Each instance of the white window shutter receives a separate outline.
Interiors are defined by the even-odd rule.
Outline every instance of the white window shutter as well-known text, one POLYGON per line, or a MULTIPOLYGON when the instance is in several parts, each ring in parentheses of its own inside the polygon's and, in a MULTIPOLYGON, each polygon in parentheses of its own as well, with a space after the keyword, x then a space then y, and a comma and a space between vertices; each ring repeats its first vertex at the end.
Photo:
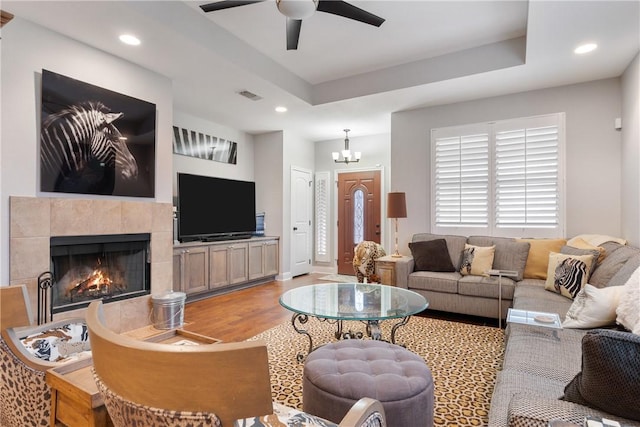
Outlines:
POLYGON ((556 229, 560 228, 560 162, 559 127, 556 115, 508 121, 496 123, 495 160, 495 224, 497 228, 537 229, 541 228, 556 229))
POLYGON ((326 171, 315 173, 315 222, 316 226, 315 235, 315 260, 318 262, 330 262, 329 239, 329 223, 330 217, 329 212, 330 200, 329 202, 330 192, 330 173, 326 171))
POLYGON ((434 160, 433 166, 435 171, 433 188, 434 194, 435 210, 434 214, 436 227, 472 227, 487 228, 489 223, 489 134, 485 133, 464 134, 452 136, 434 134, 433 142, 434 160))

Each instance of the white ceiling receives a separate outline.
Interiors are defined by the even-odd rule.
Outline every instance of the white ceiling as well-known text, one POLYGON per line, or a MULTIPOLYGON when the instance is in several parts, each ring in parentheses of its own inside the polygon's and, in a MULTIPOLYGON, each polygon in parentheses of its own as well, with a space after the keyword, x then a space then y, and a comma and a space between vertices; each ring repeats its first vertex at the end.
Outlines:
POLYGON ((285 20, 272 0, 206 14, 198 6, 213 1, 49 1, 3 0, 2 9, 167 76, 173 80, 175 109, 254 134, 278 130, 290 131, 312 141, 343 138, 342 128, 351 128, 350 137, 389 132, 391 112, 619 76, 640 49, 640 0, 617 1, 429 1, 421 0, 351 1, 356 6, 387 19, 379 28, 319 11, 303 22, 298 51, 285 50, 285 20), (135 33, 143 42, 139 47, 123 46, 116 37, 123 32, 135 33), (578 44, 589 41, 599 43, 596 51, 581 57, 571 53, 578 44), (246 89, 263 97, 253 102, 237 94, 246 89), (286 105, 288 113, 274 112, 275 105, 286 105))

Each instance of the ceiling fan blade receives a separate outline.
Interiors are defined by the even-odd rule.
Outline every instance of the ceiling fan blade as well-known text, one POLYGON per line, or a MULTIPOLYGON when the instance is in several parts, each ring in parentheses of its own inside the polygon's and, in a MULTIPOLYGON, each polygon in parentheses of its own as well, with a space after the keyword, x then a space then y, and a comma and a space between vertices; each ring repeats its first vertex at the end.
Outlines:
POLYGON ((200 8, 205 12, 210 12, 215 11, 247 5, 264 1, 266 0, 222 0, 217 2, 200 5, 200 8))
POLYGON ((297 50, 300 33, 302 22, 302 20, 298 20, 290 18, 287 18, 286 23, 286 32, 287 50, 297 50))
POLYGON ((341 0, 319 0, 317 10, 355 20, 378 27, 386 20, 384 19, 341 0))

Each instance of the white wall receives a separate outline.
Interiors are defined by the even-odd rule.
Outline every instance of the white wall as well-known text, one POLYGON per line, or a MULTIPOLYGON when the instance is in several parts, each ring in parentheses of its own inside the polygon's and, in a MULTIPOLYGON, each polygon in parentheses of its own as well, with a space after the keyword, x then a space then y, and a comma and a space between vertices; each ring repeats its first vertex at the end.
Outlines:
POLYGON ((640 54, 638 54, 625 71, 622 77, 622 109, 623 113, 622 120, 622 189, 621 193, 622 203, 622 234, 633 246, 640 247, 640 54))
POLYGON ((253 136, 244 132, 204 119, 179 111, 174 111, 173 118, 173 125, 235 142, 237 142, 237 165, 202 159, 181 155, 173 154, 173 196, 177 196, 177 173, 182 172, 200 175, 247 181, 254 181, 254 147, 253 136))
POLYGON ((401 253, 409 254, 407 245, 413 233, 430 231, 430 130, 433 128, 561 112, 566 112, 566 169, 567 237, 582 233, 598 233, 621 236, 621 172, 622 139, 620 133, 614 129, 614 119, 621 116, 621 96, 620 79, 615 78, 586 83, 533 91, 454 104, 394 113, 391 120, 391 179, 394 189, 407 192, 408 217, 400 227, 399 245, 401 253))
POLYGON ((265 212, 265 235, 272 236, 280 236, 280 259, 278 279, 285 279, 290 277, 289 257, 283 250, 284 244, 283 232, 285 225, 283 221, 284 213, 284 188, 283 173, 284 169, 283 158, 284 136, 282 131, 278 131, 254 136, 255 145, 254 150, 255 160, 256 198, 256 212, 265 212))
MULTIPOLYGON (((9 196, 39 196, 38 173, 41 82, 41 72, 43 68, 92 84, 156 104, 157 112, 156 137, 156 166, 155 199, 139 199, 161 202, 171 202, 172 194, 171 174, 161 173, 172 169, 171 142, 173 116, 171 80, 163 76, 16 17, 2 29, 1 73, 2 107, 0 148, 1 152, 0 161, 0 284, 9 283, 8 259, 9 221, 9 196)), ((61 193, 55 193, 55 197, 66 197, 61 193)), ((44 193, 50 196, 54 193, 44 193)))
MULTIPOLYGON (((336 172, 345 172, 363 170, 380 170, 383 182, 382 195, 381 226, 382 238, 381 242, 387 251, 393 249, 393 242, 392 223, 386 219, 386 192, 391 191, 389 170, 390 166, 390 134, 378 134, 358 137, 348 137, 351 152, 359 151, 363 154, 360 162, 347 164, 334 162, 331 155, 332 152, 341 152, 344 148, 344 137, 332 140, 315 142, 315 172, 329 171, 332 180, 336 178, 336 172)), ((335 182, 331 187, 330 201, 331 205, 331 216, 330 220, 331 228, 329 236, 330 240, 329 245, 331 249, 331 264, 314 262, 317 270, 336 271, 337 226, 337 193, 335 182)), ((405 191, 394 183, 393 191, 405 191)))

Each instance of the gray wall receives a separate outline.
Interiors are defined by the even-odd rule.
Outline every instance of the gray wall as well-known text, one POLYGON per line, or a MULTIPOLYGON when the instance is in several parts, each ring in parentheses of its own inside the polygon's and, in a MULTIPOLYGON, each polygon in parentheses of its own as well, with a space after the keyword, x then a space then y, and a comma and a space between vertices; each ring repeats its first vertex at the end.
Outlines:
POLYGON ((434 128, 562 112, 566 112, 566 235, 571 236, 582 233, 595 233, 622 236, 621 215, 621 171, 622 139, 621 132, 614 130, 614 119, 621 116, 622 101, 620 79, 614 78, 604 80, 495 97, 460 103, 393 113, 391 120, 391 181, 395 190, 407 192, 408 217, 400 227, 399 245, 401 253, 409 254, 407 245, 413 233, 430 231, 431 218, 430 195, 430 130, 434 128))
POLYGON ((640 247, 640 54, 638 54, 624 73, 622 79, 622 108, 623 112, 622 147, 622 190, 621 194, 622 202, 622 234, 633 246, 640 247))

